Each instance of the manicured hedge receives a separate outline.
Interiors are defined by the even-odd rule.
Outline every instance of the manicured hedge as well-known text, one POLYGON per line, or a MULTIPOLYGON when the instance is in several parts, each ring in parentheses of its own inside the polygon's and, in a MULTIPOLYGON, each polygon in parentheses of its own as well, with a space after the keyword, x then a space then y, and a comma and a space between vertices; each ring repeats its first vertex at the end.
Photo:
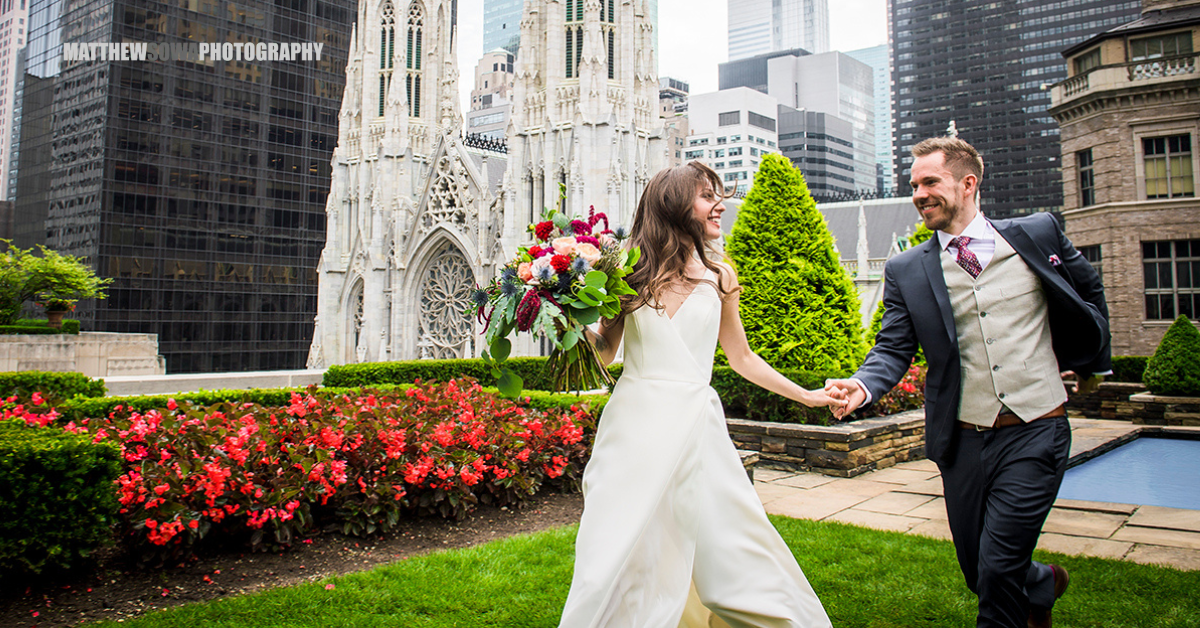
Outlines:
POLYGON ((20 419, 0 420, 0 579, 15 581, 23 577, 74 568, 85 562, 91 552, 111 539, 111 526, 116 520, 117 501, 112 486, 120 472, 118 447, 110 443, 93 443, 91 437, 67 433, 59 429, 29 425, 20 419))
MULTIPOLYGON (((365 363, 345 365, 335 365, 328 368, 324 375, 322 385, 332 387, 354 387, 368 385, 411 383, 415 381, 446 381, 459 377, 471 377, 486 385, 495 384, 489 367, 480 359, 456 359, 452 360, 421 360, 365 363)), ((506 365, 522 378, 525 390, 549 390, 550 382, 544 373, 547 357, 516 357, 507 359, 506 365)), ((614 379, 621 373, 618 364, 608 368, 614 379)))
POLYGON ((26 319, 19 319, 12 325, 0 325, 0 335, 39 335, 62 334, 78 334, 80 330, 80 321, 72 319, 64 319, 61 329, 50 327, 46 320, 26 319))
POLYGON ((1113 356, 1112 361, 1112 366, 1113 374, 1105 379, 1112 382, 1142 383, 1143 375, 1150 356, 1113 356))
MULTIPOLYGON (((416 381, 444 381, 460 376, 473 377, 486 384, 494 381, 486 365, 479 359, 426 360, 368 363, 333 366, 326 371, 323 381, 324 386, 350 387, 406 384, 416 381)), ((716 366, 713 371, 712 384, 730 415, 754 420, 816 424, 828 424, 832 418, 829 410, 822 408, 807 408, 795 402, 765 390, 747 381, 727 366, 716 366)), ((523 378, 525 386, 522 395, 530 397, 532 406, 547 408, 539 404, 570 405, 577 396, 570 394, 555 394, 544 392, 550 381, 541 374, 547 359, 543 357, 509 358, 507 363, 523 378)), ((844 373, 836 372, 822 373, 800 370, 783 370, 785 376, 808 389, 824 387, 825 379, 845 377, 844 373)), ((615 380, 624 371, 621 364, 608 367, 615 380)), ((587 395, 587 399, 596 399, 597 395, 587 395)))
POLYGON ((102 397, 107 393, 103 380, 93 379, 77 372, 19 371, 21 372, 0 373, 0 398, 6 398, 15 395, 22 400, 28 400, 34 392, 39 392, 53 403, 79 396, 87 398, 102 397))

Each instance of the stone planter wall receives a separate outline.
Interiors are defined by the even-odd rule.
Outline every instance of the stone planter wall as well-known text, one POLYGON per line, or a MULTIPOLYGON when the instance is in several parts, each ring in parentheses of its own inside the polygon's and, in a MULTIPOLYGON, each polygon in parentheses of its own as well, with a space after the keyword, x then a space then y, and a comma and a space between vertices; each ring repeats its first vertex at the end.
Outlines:
MULTIPOLYGON (((1066 405, 1066 409, 1071 416, 1081 416, 1087 418, 1095 418, 1115 420, 1131 420, 1133 409, 1129 402, 1130 396, 1147 391, 1145 386, 1139 383, 1107 382, 1102 382, 1097 391, 1086 395, 1071 394, 1066 405)), ((1066 383, 1069 392, 1074 381, 1066 383)))
POLYGON ((157 334, 82 332, 78 335, 66 334, 40 335, 0 335, 0 371, 27 371, 78 372, 93 378, 101 378, 118 375, 144 376, 165 374, 165 361, 158 353, 157 334))
POLYGON ((899 462, 924 458, 924 409, 919 409, 885 417, 864 419, 838 425, 826 426, 751 421, 733 418, 727 419, 727 427, 734 442, 739 449, 759 452, 761 466, 815 471, 839 477, 853 477, 869 471, 892 466, 899 462))
POLYGON ((1147 393, 1141 393, 1129 396, 1128 401, 1121 405, 1122 414, 1127 414, 1118 418, 1127 418, 1135 424, 1166 426, 1200 426, 1200 397, 1159 396, 1147 393))

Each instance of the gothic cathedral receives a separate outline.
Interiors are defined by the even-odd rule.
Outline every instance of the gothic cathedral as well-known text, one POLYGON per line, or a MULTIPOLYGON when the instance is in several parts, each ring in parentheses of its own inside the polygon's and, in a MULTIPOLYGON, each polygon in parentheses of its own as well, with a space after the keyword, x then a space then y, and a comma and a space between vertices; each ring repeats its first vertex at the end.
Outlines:
MULTIPOLYGON (((476 357, 482 348, 475 320, 465 315, 472 287, 486 283, 527 236, 525 228, 545 206, 555 206, 561 185, 567 189, 566 209, 584 215, 590 205, 607 213, 612 223, 629 225, 639 193, 650 176, 666 163, 666 147, 657 113, 657 85, 650 25, 641 0, 526 0, 507 148, 464 142, 457 84, 456 0, 362 0, 352 39, 327 211, 327 239, 319 264, 318 308, 308 368, 369 361, 476 357)), ((517 353, 536 353, 536 343, 529 341, 517 345, 517 353)))

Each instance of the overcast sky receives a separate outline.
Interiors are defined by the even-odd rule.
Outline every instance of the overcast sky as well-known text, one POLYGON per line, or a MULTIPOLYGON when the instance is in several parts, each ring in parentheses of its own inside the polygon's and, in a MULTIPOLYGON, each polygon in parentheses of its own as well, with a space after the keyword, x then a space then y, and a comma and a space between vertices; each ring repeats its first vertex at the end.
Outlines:
MULTIPOLYGON (((727 0, 659 0, 659 76, 668 76, 689 82, 692 94, 717 90, 717 64, 727 61, 727 0)), ((830 42, 833 50, 849 51, 884 44, 887 38, 886 0, 828 0, 830 16, 830 42)), ((458 48, 460 83, 464 114, 469 108, 469 94, 472 87, 474 69, 482 55, 482 26, 483 0, 459 0, 458 48)))

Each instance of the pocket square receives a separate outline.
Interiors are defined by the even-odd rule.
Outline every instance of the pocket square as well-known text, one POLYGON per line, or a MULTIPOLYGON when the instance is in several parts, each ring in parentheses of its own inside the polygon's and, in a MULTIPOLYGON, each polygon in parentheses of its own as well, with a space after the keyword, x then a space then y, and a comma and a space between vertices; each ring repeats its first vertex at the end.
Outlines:
POLYGON ((1049 256, 1048 260, 1052 266, 1060 266, 1062 263, 1061 259, 1055 253, 1049 256))

